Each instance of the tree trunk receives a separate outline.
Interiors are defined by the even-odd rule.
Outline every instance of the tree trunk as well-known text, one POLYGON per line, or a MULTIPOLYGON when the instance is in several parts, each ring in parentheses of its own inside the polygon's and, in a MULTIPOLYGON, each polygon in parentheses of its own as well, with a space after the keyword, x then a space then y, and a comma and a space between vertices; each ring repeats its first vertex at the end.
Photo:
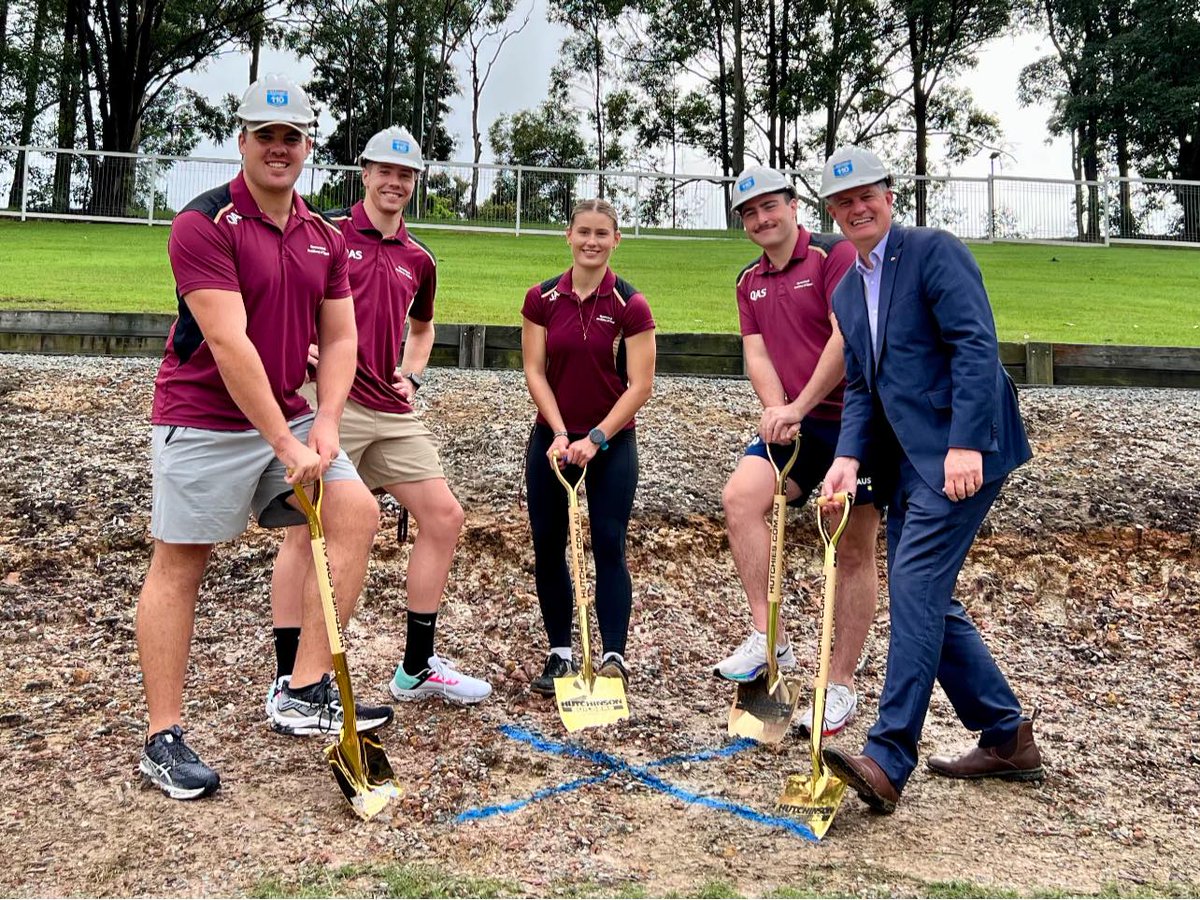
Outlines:
POLYGON ((916 180, 914 194, 916 225, 923 228, 927 222, 927 185, 925 178, 927 171, 927 137, 928 98, 923 80, 925 75, 924 67, 923 47, 918 29, 924 25, 910 9, 908 16, 908 27, 910 58, 912 70, 912 82, 911 86, 915 135, 915 170, 916 180))
POLYGON ((746 90, 743 45, 744 41, 743 22, 743 0, 733 0, 733 27, 734 55, 732 76, 733 80, 732 141, 731 166, 734 172, 741 172, 745 166, 745 123, 747 119, 747 94, 746 90))
POLYGON ((1098 241, 1100 233, 1099 220, 1100 210, 1099 189, 1096 183, 1099 177, 1099 126, 1095 115, 1090 115, 1084 125, 1084 141, 1081 148, 1082 152, 1083 173, 1086 181, 1091 182, 1087 187, 1087 208, 1086 237, 1088 241, 1098 241))
MULTIPOLYGON (((37 111, 37 92, 41 79, 41 53, 44 42, 47 22, 47 0, 38 0, 35 10, 34 30, 25 73, 24 94, 24 102, 18 140, 18 144, 24 146, 30 142, 37 111)), ((25 151, 20 151, 17 155, 13 182, 11 186, 8 207, 19 208, 25 187, 25 151)))
POLYGON ((595 117, 597 133, 597 167, 601 174, 598 177, 598 197, 603 199, 605 195, 603 172, 605 165, 604 122, 603 115, 602 76, 600 30, 599 16, 594 16, 592 24, 595 106, 595 117))
POLYGON ((383 119, 383 127, 390 127, 395 124, 394 109, 396 70, 396 47, 398 31, 398 15, 399 5, 398 0, 387 0, 386 9, 385 62, 383 74, 384 100, 383 119))
POLYGON ((249 46, 250 52, 249 73, 249 84, 255 82, 258 78, 262 42, 265 25, 264 17, 260 15, 251 28, 249 46))
MULTIPOLYGON (((718 60, 718 76, 717 85, 719 101, 719 123, 722 173, 727 179, 732 173, 732 163, 729 151, 730 143, 727 95, 727 69, 723 37, 723 22, 720 15, 719 0, 713 0, 712 7, 714 18, 713 36, 718 60)), ((733 227, 734 215, 730 209, 730 191, 728 182, 723 182, 724 202, 723 206, 725 213, 727 229, 733 227)))
MULTIPOLYGON (((1176 188, 1175 194, 1183 212, 1183 232, 1180 236, 1183 240, 1194 242, 1200 241, 1200 195, 1194 186, 1176 188)), ((1178 155, 1179 163, 1177 176, 1180 180, 1193 181, 1200 181, 1200 141, 1195 141, 1194 136, 1181 129, 1177 141, 1179 149, 1178 155)))
POLYGON ((1129 181, 1131 166, 1131 155, 1123 116, 1119 120, 1115 137, 1119 183, 1119 237, 1133 237, 1138 229, 1132 206, 1131 189, 1129 181))
POLYGON ((1084 233, 1083 205, 1084 201, 1082 183, 1083 176, 1081 158, 1081 148, 1083 141, 1082 126, 1077 126, 1071 130, 1071 160, 1073 176, 1075 183, 1075 201, 1074 205, 1076 225, 1076 234, 1079 240, 1083 241, 1084 233))
POLYGON ((782 0, 782 15, 779 39, 779 71, 780 97, 777 110, 778 130, 777 143, 779 164, 781 168, 793 168, 797 164, 794 159, 789 163, 786 157, 786 132, 787 112, 795 105, 791 101, 791 91, 788 85, 788 66, 790 51, 790 12, 791 0, 782 0), (789 101, 785 105, 784 98, 789 101))
POLYGON ((766 108, 768 147, 768 166, 779 167, 779 148, 777 144, 776 122, 779 109, 778 53, 776 23, 776 0, 768 0, 766 8, 767 22, 767 85, 766 108))
POLYGON ((482 155, 482 145, 479 118, 482 87, 479 70, 478 49, 473 43, 470 58, 470 68, 472 89, 471 124, 473 155, 472 159, 473 163, 467 213, 469 219, 473 219, 478 215, 479 166, 482 155))
MULTIPOLYGON (((63 150, 74 149, 78 118, 81 80, 75 46, 77 17, 77 7, 72 3, 68 3, 65 11, 62 48, 58 84, 58 120, 56 138, 58 147, 63 150)), ((69 154, 61 153, 56 155, 52 207, 54 212, 70 212, 73 157, 69 154)))
POLYGON ((0 0, 0 86, 2 88, 5 74, 5 62, 7 57, 8 49, 7 21, 9 9, 9 0, 0 0))

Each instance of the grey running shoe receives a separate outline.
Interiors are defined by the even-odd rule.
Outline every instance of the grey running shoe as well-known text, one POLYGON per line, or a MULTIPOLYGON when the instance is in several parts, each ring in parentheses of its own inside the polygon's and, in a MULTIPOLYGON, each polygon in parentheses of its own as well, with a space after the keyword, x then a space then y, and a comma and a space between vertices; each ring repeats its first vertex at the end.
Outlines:
POLYGON ((182 729, 176 724, 167 729, 155 733, 144 746, 139 765, 139 770, 146 780, 158 787, 171 798, 181 800, 197 799, 212 793, 218 789, 220 782, 218 773, 203 763, 196 754, 184 742, 182 729))
MULTIPOLYGON (((326 673, 319 682, 296 690, 292 689, 290 683, 282 688, 276 696, 271 716, 272 727, 280 733, 298 736, 338 733, 343 725, 343 712, 339 691, 326 673)), ((370 706, 355 704, 356 731, 366 732, 385 726, 392 721, 394 713, 390 706, 370 706)))

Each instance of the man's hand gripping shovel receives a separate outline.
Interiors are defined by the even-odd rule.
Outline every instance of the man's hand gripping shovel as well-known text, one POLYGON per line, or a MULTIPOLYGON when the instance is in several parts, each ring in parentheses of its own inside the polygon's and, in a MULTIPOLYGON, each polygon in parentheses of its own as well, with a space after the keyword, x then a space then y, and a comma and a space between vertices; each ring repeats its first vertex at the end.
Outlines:
POLYGON ((356 726, 355 705, 326 549, 321 516, 323 481, 318 480, 312 501, 301 484, 294 485, 294 494, 307 519, 318 586, 344 718, 337 742, 326 748, 326 755, 341 791, 359 816, 366 821, 382 811, 389 801, 400 796, 401 792, 381 744, 373 734, 359 734, 356 726))
POLYGON ((786 734, 800 694, 800 681, 785 677, 779 671, 775 647, 777 638, 784 569, 784 547, 787 504, 786 491, 786 478, 798 458, 801 437, 797 437, 791 457, 782 468, 778 467, 769 451, 767 455, 776 473, 772 515, 772 541, 769 566, 767 650, 767 672, 749 682, 739 685, 729 713, 728 729, 730 734, 749 738, 765 743, 778 744, 786 734))
POLYGON ((852 495, 841 492, 830 501, 823 497, 819 498, 817 512, 818 528, 824 544, 824 592, 818 675, 814 683, 813 716, 811 732, 811 774, 790 774, 776 807, 803 820, 819 840, 827 832, 842 801, 846 785, 824 765, 821 753, 823 726, 833 633, 836 584, 836 546, 847 525, 853 501, 852 495), (838 503, 842 508, 840 523, 831 535, 826 528, 824 510, 827 503, 838 503))
POLYGON ((598 676, 594 673, 590 649, 590 633, 587 609, 588 601, 583 589, 583 538, 579 512, 578 492, 586 473, 586 465, 574 485, 567 480, 558 464, 559 453, 555 451, 551 464, 555 474, 567 491, 571 568, 580 634, 582 661, 580 674, 555 678, 555 696, 561 719, 569 732, 589 727, 608 725, 629 717, 629 709, 623 681, 619 678, 598 676))

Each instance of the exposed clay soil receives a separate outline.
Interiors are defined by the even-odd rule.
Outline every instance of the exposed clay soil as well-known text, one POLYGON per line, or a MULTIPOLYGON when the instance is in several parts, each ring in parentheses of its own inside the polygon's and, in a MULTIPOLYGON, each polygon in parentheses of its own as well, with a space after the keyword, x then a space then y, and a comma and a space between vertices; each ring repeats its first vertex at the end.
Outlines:
MULTIPOLYGON (((424 863, 463 876, 501 878, 523 894, 553 894, 583 885, 602 894, 636 881, 650 895, 690 891, 712 879, 754 896, 788 885, 840 894, 919 893, 929 882, 960 879, 998 890, 1168 889, 1195 892, 1200 884, 1200 548, 1200 393, 1030 389, 1021 400, 1038 457, 1014 475, 990 516, 960 579, 961 595, 1026 706, 1041 708, 1036 728, 1049 768, 1042 785, 954 783, 917 771, 893 817, 873 816, 851 795, 822 844, 667 796, 625 773, 484 821, 456 825, 458 813, 604 771, 588 761, 541 753, 499 732, 512 723, 560 741, 565 736, 553 706, 526 690, 546 651, 533 588, 527 518, 518 501, 522 448, 532 412, 518 373, 435 372, 423 401, 467 522, 439 625, 439 650, 495 684, 494 698, 472 711, 435 704, 402 706, 383 740, 407 794, 370 824, 356 821, 333 784, 318 741, 278 737, 263 723, 262 698, 273 671, 267 585, 276 536, 256 529, 218 550, 202 592, 186 697, 188 739, 224 779, 219 794, 200 803, 178 803, 139 785, 135 764, 145 723, 134 639, 135 598, 149 557, 148 411, 154 362, 0 357, 0 444, 6 464, 0 508, 0 822, 7 865, 0 868, 0 895, 230 895, 322 865, 424 863)), ((634 665, 630 722, 573 739, 638 764, 722 746, 731 690, 710 676, 708 666, 741 639, 748 621, 723 532, 719 491, 755 421, 755 401, 745 382, 662 378, 638 431, 643 473, 629 547, 635 602, 628 657, 634 665)), ((348 633, 358 694, 380 703, 403 642, 403 575, 409 548, 397 546, 394 510, 386 510, 360 613, 348 633)), ((781 746, 656 771, 675 786, 770 813, 786 774, 807 767, 807 745, 793 736, 781 746)), ((815 648, 820 586, 818 542, 808 509, 791 520, 786 613, 797 648, 815 648)), ((871 722, 884 670, 888 625, 882 601, 859 683, 863 714, 838 743, 857 748, 871 722)), ((936 690, 921 751, 968 745, 971 740, 936 690)), ((366 875, 356 890, 379 890, 366 875)))

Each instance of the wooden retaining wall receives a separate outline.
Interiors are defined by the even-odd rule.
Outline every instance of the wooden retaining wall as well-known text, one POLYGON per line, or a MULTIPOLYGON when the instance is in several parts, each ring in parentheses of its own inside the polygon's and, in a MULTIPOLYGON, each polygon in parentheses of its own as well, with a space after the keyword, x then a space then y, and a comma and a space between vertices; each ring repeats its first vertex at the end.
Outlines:
MULTIPOLYGON (((1200 348, 1003 342, 1000 346, 1001 360, 1018 384, 1200 388, 1200 348)), ((163 353, 164 339, 175 317, 163 314, 87 313, 50 311, 0 311, 0 352, 158 357, 163 353)), ((519 326, 438 324, 430 365, 467 368, 521 368, 519 326)), ((740 338, 733 334, 658 334, 658 373, 738 377, 744 376, 740 338)))

